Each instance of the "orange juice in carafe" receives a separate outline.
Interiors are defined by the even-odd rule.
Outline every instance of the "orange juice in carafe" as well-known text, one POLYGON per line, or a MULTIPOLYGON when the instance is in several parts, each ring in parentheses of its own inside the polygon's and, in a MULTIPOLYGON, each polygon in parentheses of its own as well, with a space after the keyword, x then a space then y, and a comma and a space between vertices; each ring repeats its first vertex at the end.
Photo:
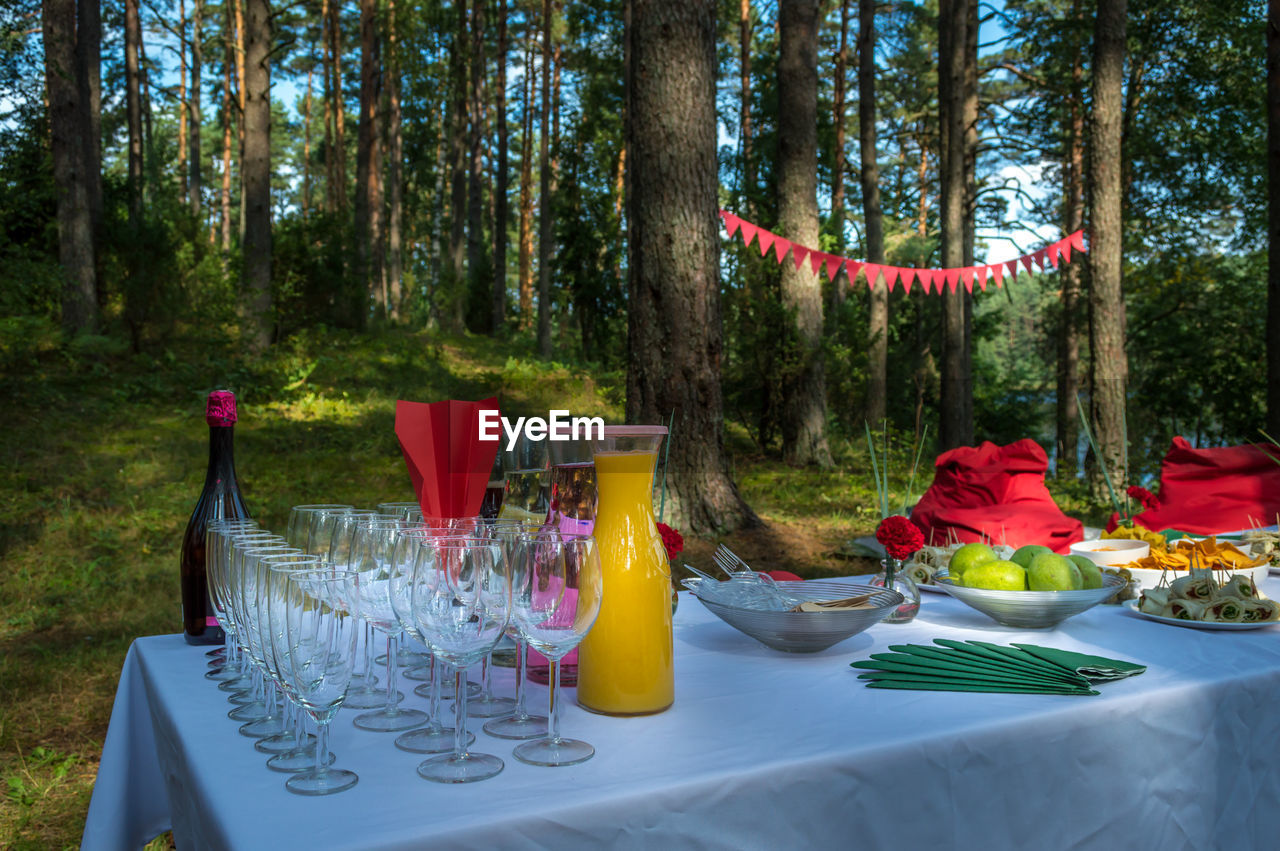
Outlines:
POLYGON ((670 566, 653 515, 652 491, 658 448, 667 428, 659 426, 606 426, 604 439, 597 441, 594 456, 598 501, 594 532, 599 548, 603 577, 603 594, 599 617, 579 648, 577 696, 580 705, 595 712, 618 715, 652 714, 667 709, 674 700, 674 676, 670 566))

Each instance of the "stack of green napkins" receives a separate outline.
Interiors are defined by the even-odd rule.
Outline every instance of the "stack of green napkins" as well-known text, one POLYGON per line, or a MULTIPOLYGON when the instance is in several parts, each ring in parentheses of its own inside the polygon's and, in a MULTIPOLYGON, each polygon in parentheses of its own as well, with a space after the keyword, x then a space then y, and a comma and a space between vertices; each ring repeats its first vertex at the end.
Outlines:
POLYGON ((1098 695, 1090 683, 1121 679, 1142 673, 1147 668, 1130 662, 1030 644, 998 645, 989 642, 934 639, 934 645, 894 645, 889 649, 896 652, 872 654, 869 660, 850 663, 852 667, 872 671, 859 676, 872 688, 981 692, 1098 695))

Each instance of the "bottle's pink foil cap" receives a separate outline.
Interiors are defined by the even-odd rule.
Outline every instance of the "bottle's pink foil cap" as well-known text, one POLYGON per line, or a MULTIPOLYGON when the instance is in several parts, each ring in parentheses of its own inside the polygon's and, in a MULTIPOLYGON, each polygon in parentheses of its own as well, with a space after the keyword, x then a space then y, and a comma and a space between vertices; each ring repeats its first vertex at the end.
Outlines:
POLYGON ((206 413, 206 421, 208 425, 225 427, 234 425, 237 420, 237 411, 235 394, 229 391, 219 390, 210 393, 207 400, 206 413))

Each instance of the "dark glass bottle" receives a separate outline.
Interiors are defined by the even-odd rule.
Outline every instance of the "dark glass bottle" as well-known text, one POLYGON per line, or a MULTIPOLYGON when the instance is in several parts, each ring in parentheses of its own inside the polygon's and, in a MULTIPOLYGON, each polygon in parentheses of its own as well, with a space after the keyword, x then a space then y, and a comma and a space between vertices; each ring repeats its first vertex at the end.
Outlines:
POLYGON ((218 519, 247 519, 249 515, 237 483, 233 452, 233 430, 237 417, 235 395, 228 391, 214 391, 209 394, 206 409, 206 421, 210 429, 209 460, 205 484, 186 528, 181 547, 181 589, 184 635, 188 644, 220 644, 224 642, 224 633, 215 616, 209 601, 205 557, 205 539, 208 522, 218 519))

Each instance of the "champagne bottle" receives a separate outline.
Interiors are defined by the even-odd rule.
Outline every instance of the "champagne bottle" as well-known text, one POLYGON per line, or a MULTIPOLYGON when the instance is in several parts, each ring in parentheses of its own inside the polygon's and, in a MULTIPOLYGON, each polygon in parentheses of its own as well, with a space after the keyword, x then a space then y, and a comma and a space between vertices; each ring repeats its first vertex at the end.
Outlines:
POLYGON ((233 453, 233 430, 237 417, 236 400, 233 392, 221 390, 209 393, 206 408, 206 420, 210 431, 208 468, 204 486, 186 528, 181 547, 181 590, 184 636, 188 644, 220 644, 224 642, 224 633, 215 616, 209 600, 205 558, 206 530, 209 522, 218 519, 247 519, 249 515, 237 483, 233 453))

